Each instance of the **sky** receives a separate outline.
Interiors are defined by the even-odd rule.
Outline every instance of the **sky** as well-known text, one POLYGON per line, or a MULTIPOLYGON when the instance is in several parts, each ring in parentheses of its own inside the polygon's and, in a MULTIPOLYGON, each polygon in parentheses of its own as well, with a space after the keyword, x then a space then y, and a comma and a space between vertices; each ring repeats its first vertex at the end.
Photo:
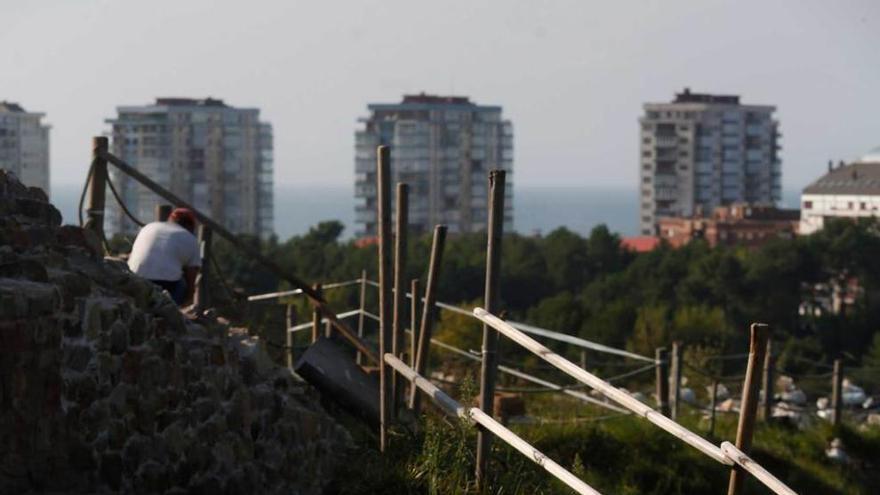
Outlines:
POLYGON ((354 133, 368 103, 399 101, 403 94, 422 92, 464 95, 481 104, 501 105, 514 126, 514 181, 515 185, 638 187, 638 120, 643 102, 665 102, 687 86, 693 91, 741 95, 743 103, 776 105, 782 133, 783 188, 801 188, 824 172, 828 159, 852 160, 880 143, 880 0, 619 1, 395 0, 363 1, 202 1, 0 0, 0 98, 21 103, 27 110, 45 112, 51 131, 52 185, 81 184, 88 166, 91 136, 105 132, 117 105, 147 104, 162 96, 219 97, 231 105, 260 108, 262 117, 275 127, 275 183, 295 185, 352 185, 354 133))

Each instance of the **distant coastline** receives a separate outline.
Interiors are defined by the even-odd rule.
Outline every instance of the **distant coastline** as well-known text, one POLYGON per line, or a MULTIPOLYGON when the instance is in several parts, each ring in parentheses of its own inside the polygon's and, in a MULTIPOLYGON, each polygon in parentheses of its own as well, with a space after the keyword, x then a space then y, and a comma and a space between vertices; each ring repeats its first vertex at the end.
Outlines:
MULTIPOLYGON (((638 234, 638 213, 637 190, 633 188, 585 186, 520 186, 515 184, 513 197, 514 211, 514 231, 525 235, 546 234, 561 226, 582 235, 588 235, 593 227, 604 223, 613 231, 625 236, 638 234)), ((311 226, 325 220, 339 220, 345 225, 344 238, 350 238, 354 231, 354 202, 352 186, 320 186, 282 185, 275 188, 275 230, 281 240, 306 233, 311 226)), ((52 186, 52 201, 62 213, 64 223, 77 224, 76 210, 81 186, 60 184, 52 186)), ((799 203, 799 189, 783 190, 782 207, 797 208, 799 203)))

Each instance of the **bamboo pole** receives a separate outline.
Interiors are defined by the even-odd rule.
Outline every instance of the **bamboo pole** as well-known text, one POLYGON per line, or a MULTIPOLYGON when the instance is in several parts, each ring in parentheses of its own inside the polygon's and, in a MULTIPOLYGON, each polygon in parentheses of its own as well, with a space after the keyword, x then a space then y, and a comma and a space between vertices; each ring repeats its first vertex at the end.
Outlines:
POLYGON ((212 232, 209 226, 199 225, 198 232, 199 246, 200 250, 201 266, 195 282, 196 286, 194 296, 194 307, 199 311, 206 309, 210 303, 208 269, 209 271, 212 242, 212 232))
MULTIPOLYGON (((320 330, 322 317, 322 313, 319 307, 315 306, 312 312, 312 323, 311 342, 314 343, 318 338, 320 334, 320 330)), ((313 287, 315 293, 323 297, 323 291, 321 283, 315 283, 313 287)))
POLYGON ((89 181, 87 201, 86 203, 87 217, 84 228, 91 230, 97 235, 99 239, 104 239, 105 196, 106 192, 107 170, 107 161, 102 154, 107 152, 109 144, 107 137, 99 136, 92 139, 92 163, 93 169, 91 177, 89 181))
POLYGON ((680 394, 682 370, 682 356, 683 350, 681 342, 675 341, 672 345, 672 351, 670 369, 670 417, 673 421, 677 420, 679 411, 680 401, 680 394))
MULTIPOLYGON (((390 148, 386 146, 379 146, 377 150, 377 189, 378 193, 377 212, 379 243, 378 249, 379 295, 379 341, 380 357, 391 351, 392 315, 392 254, 391 233, 390 148)), ((389 397, 391 392, 391 370, 384 361, 379 362, 380 376, 379 400, 380 408, 380 451, 385 452, 388 446, 388 431, 392 418, 392 414, 389 397)))
MULTIPOLYGON (((364 331, 366 304, 367 273, 367 272, 364 268, 361 272, 359 302, 360 312, 358 318, 357 336, 361 339, 363 339, 364 331)), ((363 356, 361 352, 357 350, 356 357, 356 362, 359 366, 363 364, 363 356)))
MULTIPOLYGON (((489 191, 487 249, 484 302, 488 312, 498 312, 500 303, 500 289, 499 284, 504 215, 505 184, 506 174, 504 170, 492 170, 489 174, 489 191)), ((483 329, 482 351, 483 359, 481 364, 479 408, 492 415, 498 362, 498 332, 485 323, 483 329)), ((488 431, 481 428, 478 432, 476 455, 476 479, 478 487, 485 489, 486 469, 491 448, 492 434, 488 431)))
POLYGON ((840 425, 842 413, 842 380, 843 376, 842 367, 842 362, 839 358, 834 360, 833 364, 832 383, 832 397, 831 401, 832 411, 832 425, 836 426, 840 425))
MULTIPOLYGON (((758 403, 758 393, 760 386, 758 374, 759 367, 764 362, 770 330, 768 325, 759 323, 753 323, 750 329, 750 349, 747 367, 742 392, 742 398, 735 447, 741 451, 747 454, 751 448, 758 403)), ((728 490, 728 495, 738 495, 742 493, 744 473, 741 466, 738 465, 731 469, 728 490)))
POLYGON ((658 410, 665 416, 669 416, 670 412, 669 405, 669 353, 665 347, 660 347, 655 349, 655 360, 656 366, 655 370, 657 403, 658 410))
MULTIPOLYGON (((409 187, 406 183, 398 183, 396 193, 396 208, 394 254, 394 275, 393 314, 391 346, 391 353, 398 358, 402 358, 403 350, 403 341, 406 307, 406 297, 405 276, 407 260, 408 197, 409 187)), ((392 417, 394 417, 402 400, 402 387, 398 374, 392 372, 391 394, 391 403, 392 417)))
POLYGON ((286 357, 286 362, 288 369, 293 370, 294 357, 293 348, 294 341, 292 328, 296 327, 296 312, 294 304, 287 304, 286 306, 285 337, 286 335, 285 343, 286 347, 285 351, 286 357))
MULTIPOLYGON (((416 361, 416 371, 423 376, 427 367, 430 342, 432 336, 433 322, 436 309, 436 289, 445 241, 447 229, 446 225, 436 225, 434 231, 425 294, 425 300, 422 307, 421 327, 419 333, 416 361)), ((409 407, 418 415, 420 408, 420 395, 415 387, 412 386, 409 399, 409 407)))
POLYGON ((264 266, 289 283, 295 288, 301 290, 309 299, 312 304, 319 307, 326 318, 330 320, 335 328, 357 349, 361 351, 372 362, 379 363, 379 356, 373 348, 358 337, 336 314, 327 304, 323 297, 319 295, 304 281, 292 273, 285 270, 273 260, 264 255, 256 248, 243 241, 220 224, 198 210, 182 199, 161 186, 133 167, 107 151, 97 150, 96 155, 117 167, 120 170, 162 198, 179 207, 185 207, 192 210, 198 221, 208 226, 218 235, 222 237, 253 259, 264 266))

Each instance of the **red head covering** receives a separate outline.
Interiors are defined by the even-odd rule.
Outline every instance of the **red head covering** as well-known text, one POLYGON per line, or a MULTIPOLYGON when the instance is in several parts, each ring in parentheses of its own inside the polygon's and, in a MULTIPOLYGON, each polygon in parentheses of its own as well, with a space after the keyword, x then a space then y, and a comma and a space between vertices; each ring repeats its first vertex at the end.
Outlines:
POLYGON ((194 231, 196 223, 196 218, 192 210, 185 208, 176 208, 171 213, 168 220, 175 222, 190 231, 194 231))

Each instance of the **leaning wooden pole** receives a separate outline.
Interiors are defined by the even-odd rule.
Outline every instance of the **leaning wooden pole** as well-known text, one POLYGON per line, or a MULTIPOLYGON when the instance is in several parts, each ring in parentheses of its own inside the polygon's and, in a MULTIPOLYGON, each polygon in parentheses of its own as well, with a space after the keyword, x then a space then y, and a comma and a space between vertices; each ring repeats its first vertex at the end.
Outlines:
POLYGON ((768 340, 765 357, 763 365, 762 380, 762 389, 763 393, 761 399, 761 414, 763 421, 768 422, 771 420, 774 395, 774 369, 775 363, 773 353, 772 341, 768 340))
POLYGON ((291 304, 286 304, 285 337, 285 346, 286 364, 289 370, 293 370, 294 360, 293 346, 294 342, 294 335, 291 329, 296 325, 296 312, 295 305, 291 304))
MULTIPOLYGON (((489 189, 487 251, 484 302, 487 311, 494 313, 499 312, 500 293, 499 286, 502 241, 505 207, 505 184, 506 174, 504 170, 492 170, 489 174, 489 189)), ((483 331, 479 408, 487 414, 492 415, 498 362, 498 331, 484 323, 483 331)), ((481 427, 478 431, 476 455, 476 479, 478 487, 485 489, 486 473, 491 447, 492 433, 481 427)))
MULTIPOLYGON (((322 313, 319 307, 313 307, 312 318, 311 341, 313 344, 317 340, 320 335, 321 331, 321 325, 322 313)), ((313 287, 314 290, 318 295, 323 296, 322 283, 316 283, 313 287)))
MULTIPOLYGON (((394 254, 394 276, 393 314, 391 352, 395 357, 402 358, 403 350, 403 339, 406 311, 406 296, 407 288, 405 284, 405 276, 407 260, 408 197, 409 187, 406 183, 398 183, 396 193, 396 208, 394 254)), ((398 373, 392 373, 392 392, 391 401, 392 417, 396 414, 402 395, 402 387, 398 373)))
MULTIPOLYGON (((760 368, 763 364, 766 353, 770 330, 768 325, 759 323, 753 323, 750 329, 750 349, 746 373, 742 390, 742 399, 735 446, 747 455, 751 449, 758 404, 758 394, 760 387, 760 368)), ((737 464, 731 470, 728 489, 728 495, 737 495, 741 494, 746 472, 737 464)))
POLYGON ((309 299, 312 305, 319 307, 324 315, 340 333, 345 338, 358 350, 362 352, 372 362, 379 363, 379 357, 375 349, 357 337, 356 333, 346 324, 337 318, 336 314, 329 306, 321 295, 317 294, 309 284, 290 272, 282 268, 278 263, 261 253, 259 249, 240 239, 226 228, 203 213, 179 197, 158 184, 129 164, 108 152, 99 150, 95 155, 104 159, 157 195, 178 207, 185 207, 191 209, 199 222, 210 227, 214 233, 225 239, 238 249, 254 260, 272 271, 295 288, 301 290, 309 299))
MULTIPOLYGON (((377 190, 378 194, 377 209, 377 217, 379 241, 378 250, 379 293, 379 355, 383 356, 390 352, 392 332, 392 253, 391 233, 390 148, 386 146, 379 146, 377 150, 377 190)), ((391 369, 383 360, 379 363, 380 375, 379 399, 380 413, 380 451, 385 452, 388 445, 388 430, 390 426, 391 418, 390 396, 391 390, 391 369)))
POLYGON ((194 306, 199 311, 206 309, 210 305, 209 282, 209 276, 210 260, 212 248, 212 232, 209 226, 199 224, 198 237, 200 251, 201 267, 195 282, 196 286, 194 296, 194 306))
POLYGON ((670 369, 670 390, 669 407, 670 411, 669 416, 672 420, 677 420, 679 411, 680 401, 680 395, 682 371, 682 356, 683 350, 681 342, 675 341, 672 346, 670 369))
MULTIPOLYGON (((415 370, 424 377, 428 362, 428 356, 432 334, 434 316, 436 311, 436 290, 445 242, 447 228, 444 224, 435 226, 425 292, 425 300, 422 307, 421 327, 419 333, 415 370)), ((420 395, 416 387, 411 387, 408 407, 418 414, 420 409, 420 395)))
POLYGON ((832 397, 831 399, 832 415, 831 421, 833 426, 837 426, 840 424, 842 416, 842 381, 843 377, 842 366, 842 360, 838 358, 834 360, 833 364, 832 383, 832 397))
POLYGON ((104 238, 105 199, 107 176, 107 161, 103 154, 108 152, 108 137, 99 136, 92 139, 92 173, 89 180, 87 202, 86 201, 87 218, 84 227, 94 232, 100 240, 104 238))

